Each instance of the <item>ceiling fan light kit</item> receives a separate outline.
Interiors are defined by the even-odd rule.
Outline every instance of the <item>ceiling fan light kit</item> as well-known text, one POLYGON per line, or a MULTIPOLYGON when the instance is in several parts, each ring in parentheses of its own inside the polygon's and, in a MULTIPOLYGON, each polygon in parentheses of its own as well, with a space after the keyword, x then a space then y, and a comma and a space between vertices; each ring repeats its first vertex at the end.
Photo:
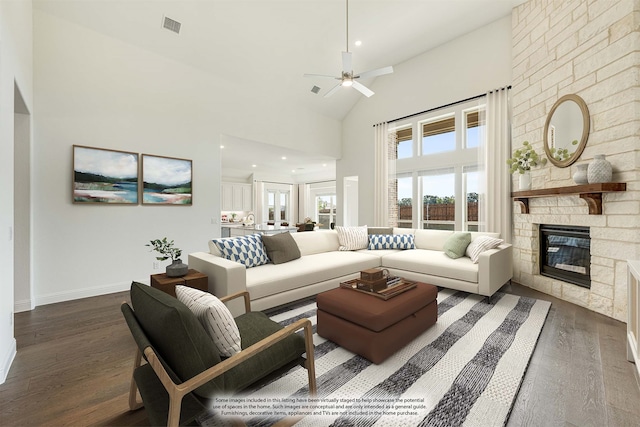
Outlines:
POLYGON ((352 87, 367 97, 373 96, 374 92, 356 80, 362 78, 370 78, 392 73, 393 67, 389 66, 357 74, 353 72, 352 65, 352 54, 349 50, 349 39, 348 0, 346 0, 346 51, 342 51, 342 71, 339 77, 327 75, 315 74, 304 74, 304 77, 310 77, 329 78, 339 80, 339 83, 327 92, 324 96, 326 98, 332 95, 342 87, 352 87))

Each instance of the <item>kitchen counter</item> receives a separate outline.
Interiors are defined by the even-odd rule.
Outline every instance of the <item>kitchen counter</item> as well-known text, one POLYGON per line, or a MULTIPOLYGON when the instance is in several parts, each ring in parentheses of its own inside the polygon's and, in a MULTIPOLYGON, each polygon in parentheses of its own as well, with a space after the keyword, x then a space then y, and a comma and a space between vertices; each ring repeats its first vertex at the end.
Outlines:
POLYGON ((297 227, 290 226, 270 225, 265 224, 243 225, 240 223, 223 223, 221 226, 221 233, 222 237, 230 237, 242 235, 255 234, 257 233, 269 235, 286 232, 297 232, 297 227))

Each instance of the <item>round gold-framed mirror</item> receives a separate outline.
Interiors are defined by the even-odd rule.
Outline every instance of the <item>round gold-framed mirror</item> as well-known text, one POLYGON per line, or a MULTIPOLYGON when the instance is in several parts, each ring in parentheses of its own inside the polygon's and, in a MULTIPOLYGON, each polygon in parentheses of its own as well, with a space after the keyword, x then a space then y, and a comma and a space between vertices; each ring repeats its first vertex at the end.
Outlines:
POLYGON ((571 94, 559 98, 551 109, 546 120, 544 130, 544 150, 550 162, 558 167, 567 167, 574 163, 581 155, 586 145, 590 128, 590 118, 587 106, 583 99, 577 95, 571 94))

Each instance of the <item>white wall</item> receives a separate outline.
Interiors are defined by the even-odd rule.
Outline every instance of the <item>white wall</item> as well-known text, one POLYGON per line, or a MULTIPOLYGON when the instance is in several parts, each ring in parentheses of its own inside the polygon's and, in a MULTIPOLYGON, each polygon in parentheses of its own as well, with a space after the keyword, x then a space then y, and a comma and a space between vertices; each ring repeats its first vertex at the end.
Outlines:
POLYGON ((32 6, 30 1, 0 1, 0 191, 2 198, 0 205, 0 292, 1 296, 0 301, 0 383, 4 383, 16 349, 13 324, 14 283, 14 243, 13 239, 14 211, 14 91, 16 84, 20 89, 26 107, 31 110, 33 101, 32 70, 32 27, 31 14, 32 6))
POLYGON ((220 205, 220 134, 230 134, 270 142, 278 137, 278 144, 294 147, 301 143, 294 135, 311 125, 324 131, 313 133, 303 143, 326 148, 328 156, 339 150, 340 123, 289 106, 267 109, 251 102, 251 96, 235 83, 221 80, 217 77, 36 10, 34 14, 34 39, 36 110, 33 186, 34 190, 34 277, 37 305, 126 289, 132 280, 147 280, 152 273, 153 256, 144 245, 148 240, 165 236, 176 241, 184 254, 207 249, 206 240, 219 235, 219 224, 212 224, 212 218, 219 221, 220 205), (71 203, 72 144, 192 159, 194 172, 193 207, 75 205, 71 203), (284 127, 276 120, 286 120, 286 125, 294 128, 290 136, 278 134, 277 129, 284 127))
POLYGON ((490 90, 509 85, 511 81, 511 16, 504 18, 396 66, 393 74, 377 78, 371 87, 376 93, 370 98, 362 97, 343 122, 343 146, 342 157, 337 163, 338 200, 343 200, 343 179, 347 176, 359 176, 359 223, 373 225, 373 205, 374 160, 373 143, 374 137, 373 124, 394 119, 482 94, 490 90))

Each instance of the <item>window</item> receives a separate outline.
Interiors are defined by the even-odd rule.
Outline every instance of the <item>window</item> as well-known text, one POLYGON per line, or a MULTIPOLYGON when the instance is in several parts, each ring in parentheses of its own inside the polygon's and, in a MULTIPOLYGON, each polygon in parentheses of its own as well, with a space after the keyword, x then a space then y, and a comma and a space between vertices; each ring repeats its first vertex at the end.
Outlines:
POLYGON ((485 172, 478 163, 478 148, 486 135, 486 128, 484 106, 475 100, 440 109, 416 118, 414 123, 420 131, 411 133, 413 124, 404 123, 403 127, 389 130, 397 139, 398 157, 395 161, 395 180, 390 180, 389 199, 398 201, 390 205, 389 216, 390 220, 389 225, 398 227, 477 231, 479 227, 478 218, 479 203, 481 203, 479 184, 485 172), (418 152, 401 158, 401 144, 411 135, 413 139, 411 147, 417 147, 418 152))
POLYGON ((335 223, 336 213, 336 197, 335 193, 330 195, 316 196, 316 212, 317 224, 320 229, 330 229, 331 224, 335 223))
POLYGON ((268 199, 267 203, 268 211, 268 220, 270 221, 274 221, 275 219, 275 192, 268 191, 270 192, 266 193, 268 194, 268 199))
POLYGON ((263 217, 261 221, 269 221, 273 222, 288 221, 292 217, 291 194, 291 185, 285 184, 265 183, 264 193, 264 204, 265 208, 262 213, 263 217))
POLYGON ((288 217, 289 207, 289 193, 287 192, 279 192, 280 200, 279 206, 280 210, 280 215, 279 220, 282 221, 287 221, 288 217))
POLYGON ((455 230, 456 209, 455 208, 455 180, 456 176, 453 170, 449 169, 447 170, 439 170, 426 172, 421 176, 422 180, 422 228, 427 229, 455 230))
POLYGON ((465 167, 463 170, 464 183, 466 196, 466 211, 464 217, 466 220, 463 229, 470 231, 478 231, 478 218, 479 178, 479 173, 476 167, 465 167))
POLYGON ((413 228, 413 180, 411 176, 406 176, 396 178, 397 192, 397 224, 393 224, 400 228, 413 228))
POLYGON ((486 128, 486 124, 484 110, 476 110, 465 113, 466 123, 466 142, 465 146, 468 148, 478 148, 481 138, 484 137, 484 133, 486 128))
POLYGON ((396 158, 400 159, 413 157, 413 142, 412 129, 411 127, 402 129, 396 131, 396 158))
POLYGON ((456 146, 455 117, 448 117, 448 118, 425 123, 422 124, 422 151, 421 153, 423 156, 442 152, 455 150, 456 146))
POLYGON ((324 229, 330 229, 332 223, 335 223, 337 214, 336 203, 337 198, 336 193, 336 181, 325 181, 306 184, 304 186, 304 208, 301 213, 301 217, 305 218, 307 217, 314 221, 319 228, 324 229))

